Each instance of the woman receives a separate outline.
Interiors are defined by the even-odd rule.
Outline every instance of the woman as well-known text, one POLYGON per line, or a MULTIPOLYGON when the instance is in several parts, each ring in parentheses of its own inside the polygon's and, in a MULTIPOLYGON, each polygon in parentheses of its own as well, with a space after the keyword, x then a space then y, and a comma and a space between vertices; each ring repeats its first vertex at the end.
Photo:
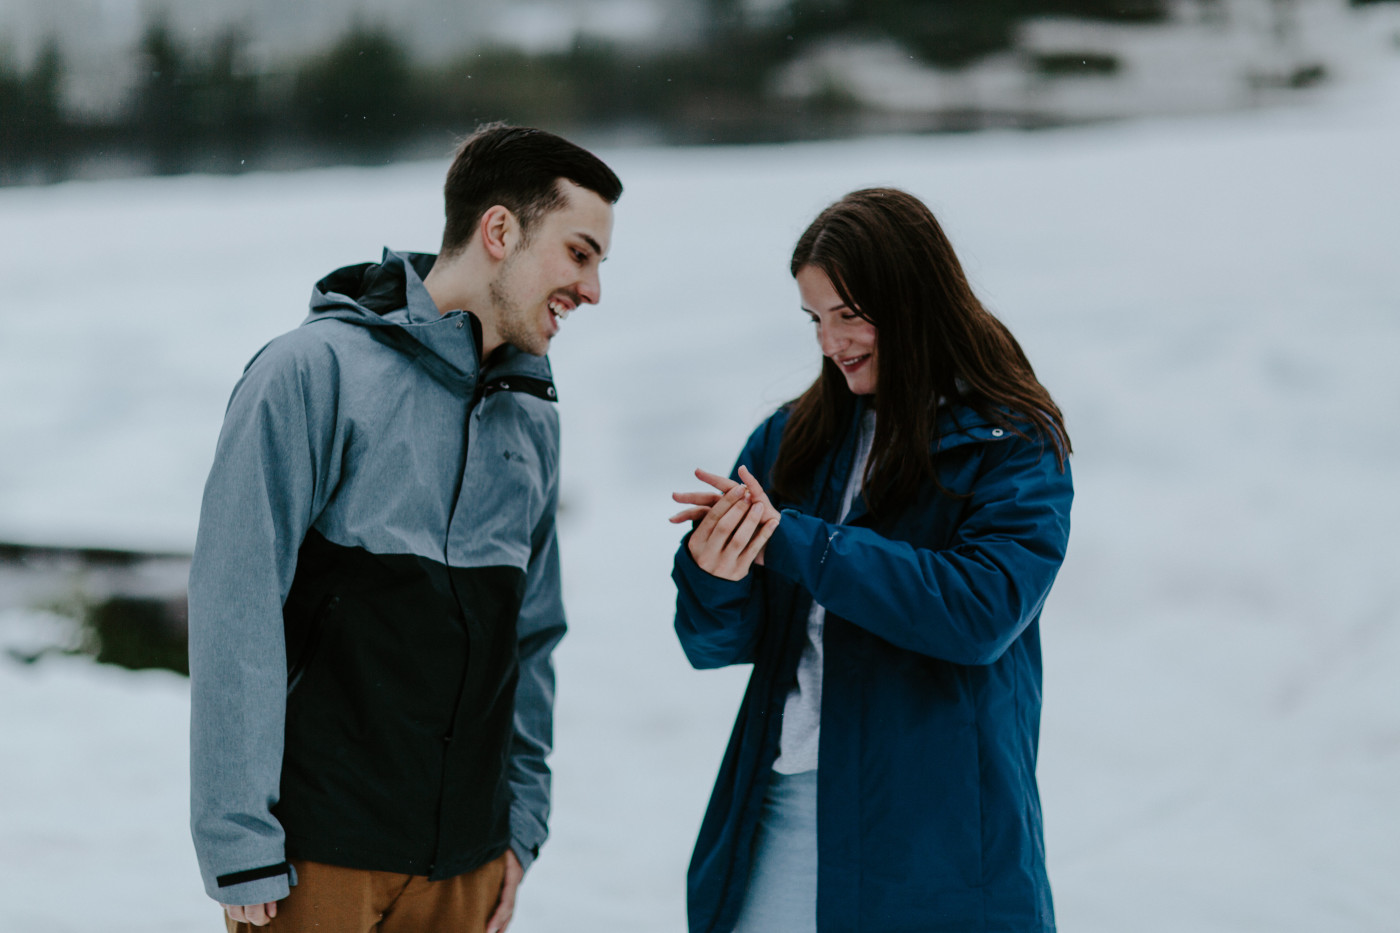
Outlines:
POLYGON ((671 520, 695 523, 676 557, 677 631, 688 658, 697 669, 752 661, 753 672, 688 871, 691 933, 819 931, 1053 931, 1035 774, 1041 687, 1038 617, 1066 550, 1072 489, 1067 459, 1071 449, 1060 412, 1008 330, 980 305, 935 217, 917 198, 890 188, 850 193, 820 214, 797 242, 790 266, 825 359, 817 382, 752 433, 731 479, 696 471, 715 491, 675 494, 688 507, 671 520))

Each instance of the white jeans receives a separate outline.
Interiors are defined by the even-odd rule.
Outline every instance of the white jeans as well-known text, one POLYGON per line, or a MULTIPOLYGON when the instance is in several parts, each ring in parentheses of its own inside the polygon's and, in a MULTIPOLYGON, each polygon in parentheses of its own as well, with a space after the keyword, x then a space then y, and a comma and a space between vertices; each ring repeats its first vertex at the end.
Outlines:
POLYGON ((753 847, 753 863, 735 933, 816 933, 817 857, 816 813, 817 793, 817 771, 813 770, 789 775, 771 771, 753 847))

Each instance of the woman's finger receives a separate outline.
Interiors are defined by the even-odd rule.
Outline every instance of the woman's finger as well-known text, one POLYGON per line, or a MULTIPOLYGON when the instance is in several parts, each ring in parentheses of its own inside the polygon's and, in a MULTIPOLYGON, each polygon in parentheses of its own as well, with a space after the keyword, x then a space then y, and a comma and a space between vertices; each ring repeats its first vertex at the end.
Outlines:
MULTIPOLYGON (((744 516, 727 540, 712 564, 712 568, 705 568, 714 575, 729 580, 741 580, 749 571, 751 561, 740 561, 740 555, 757 530, 762 511, 752 503, 747 503, 744 507, 744 516)), ((717 530, 714 540, 718 539, 723 532, 722 528, 717 530)), ((731 510, 731 515, 737 514, 741 509, 737 507, 731 510)))
POLYGON ((706 484, 711 486, 723 493, 730 491, 733 487, 739 484, 727 477, 716 474, 697 468, 695 472, 696 477, 706 484))
POLYGON ((705 491, 697 492, 673 492, 672 497, 674 501, 685 504, 709 507, 715 504, 720 497, 718 493, 705 491))
POLYGON ((672 523, 697 522, 703 519, 708 513, 710 509, 698 507, 684 510, 670 517, 669 521, 672 523))
MULTIPOLYGON (((739 556, 739 563, 747 568, 748 564, 756 562, 762 564, 762 553, 764 548, 779 524, 780 517, 776 516, 764 520, 762 524, 739 556)), ((752 511, 760 511, 758 508, 752 511)))
POLYGON ((747 493, 746 488, 740 484, 736 484, 714 504, 692 532, 688 547, 697 564, 707 571, 713 573, 713 567, 717 565, 718 556, 728 538, 728 533, 743 515, 735 516, 723 534, 718 533, 718 525, 732 509, 734 505, 744 499, 747 493))
POLYGON ((752 473, 746 466, 741 465, 738 469, 738 474, 754 501, 764 509, 764 521, 780 519, 780 513, 772 503, 766 492, 752 473))
MULTIPOLYGON (((763 517, 763 509, 756 504, 751 504, 749 509, 728 540, 724 549, 724 558, 737 566, 740 562, 740 556, 753 537, 763 517)), ((742 569, 747 572, 746 563, 742 569)))
POLYGON ((768 495, 757 479, 746 466, 741 465, 738 470, 739 478, 749 490, 756 500, 772 508, 768 495))
MULTIPOLYGON (((752 509, 752 505, 747 497, 747 490, 740 487, 742 491, 739 497, 716 522, 712 534, 712 540, 717 541, 719 545, 718 550, 722 552, 728 545, 732 536, 740 524, 752 509)), ((711 514, 716 510, 712 509, 711 514)))
MULTIPOLYGON (((708 524, 706 535, 712 534, 714 530, 735 505, 745 500, 747 496, 747 488, 740 484, 736 484, 727 492, 718 498, 714 504, 710 507, 705 520, 702 525, 708 524)), ((743 516, 734 518, 735 523, 743 516)), ((732 531, 733 523, 729 526, 732 531)))

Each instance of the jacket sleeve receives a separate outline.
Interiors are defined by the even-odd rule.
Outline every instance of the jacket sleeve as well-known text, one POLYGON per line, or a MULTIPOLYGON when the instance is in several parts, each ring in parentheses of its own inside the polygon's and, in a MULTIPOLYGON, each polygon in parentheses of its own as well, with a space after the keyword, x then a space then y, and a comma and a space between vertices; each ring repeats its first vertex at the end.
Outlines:
POLYGON ((902 648, 960 664, 983 665, 995 662, 1041 610, 1066 551, 1072 490, 1068 464, 1061 473, 1052 449, 1033 440, 1013 438, 991 444, 950 548, 934 551, 884 537, 869 528, 831 524, 801 513, 786 511, 764 554, 766 568, 801 583, 826 610, 902 648))
MULTIPOLYGON (((688 549, 690 534, 686 533, 675 555, 672 577, 678 590, 674 626, 683 649, 693 668, 706 669, 752 662, 761 631, 763 607, 762 567, 756 566, 740 581, 730 581, 710 574, 696 564, 688 549)), ((730 474, 730 478, 737 480, 738 465, 744 465, 756 476, 765 476, 766 451, 781 433, 781 427, 771 419, 753 432, 730 474)))
POLYGON ((287 895, 291 878, 285 860, 283 829, 270 811, 278 799, 285 724, 286 662, 282 608, 293 579, 299 547, 330 485, 329 430, 316 416, 309 369, 274 343, 253 360, 232 395, 205 490, 189 584, 189 641, 191 696, 191 830, 206 892, 221 903, 244 905, 274 901, 287 895))
POLYGON ((525 869, 529 868, 546 838, 551 794, 551 772, 545 760, 552 748, 555 683, 552 652, 567 631, 561 592, 561 575, 555 520, 559 490, 556 477, 542 518, 534 533, 523 602, 517 622, 519 675, 515 698, 514 733, 510 754, 509 777, 513 795, 511 814, 511 847, 525 869))

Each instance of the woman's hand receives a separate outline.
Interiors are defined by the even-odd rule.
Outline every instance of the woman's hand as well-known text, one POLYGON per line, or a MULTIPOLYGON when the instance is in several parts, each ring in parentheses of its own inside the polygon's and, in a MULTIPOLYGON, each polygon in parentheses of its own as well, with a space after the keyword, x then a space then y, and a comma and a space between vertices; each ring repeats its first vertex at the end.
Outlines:
POLYGON ((696 477, 719 492, 673 493, 674 501, 691 506, 671 517, 673 523, 690 521, 696 525, 688 543, 689 550, 697 565, 714 576, 737 581, 746 576, 755 562, 761 564, 763 550, 780 520, 780 514, 774 507, 761 486, 745 466, 739 468, 740 483, 700 469, 695 470, 696 477))

